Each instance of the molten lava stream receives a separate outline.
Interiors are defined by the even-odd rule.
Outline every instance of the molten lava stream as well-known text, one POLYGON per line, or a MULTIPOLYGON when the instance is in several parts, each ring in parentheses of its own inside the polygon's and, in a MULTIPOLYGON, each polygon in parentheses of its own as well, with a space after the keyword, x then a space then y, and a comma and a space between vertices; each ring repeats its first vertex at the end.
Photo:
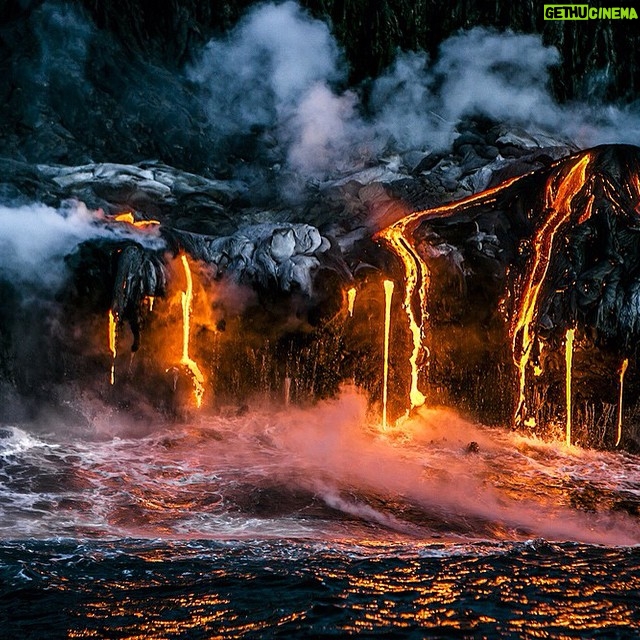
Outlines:
POLYGON ((386 431, 387 425, 387 411, 388 389, 389 357, 390 319, 391 321, 391 305, 394 288, 394 282, 389 280, 384 280, 385 302, 384 344, 383 384, 383 400, 382 423, 382 429, 386 431))
POLYGON ((186 281, 186 291, 182 292, 181 296, 183 316, 182 347, 182 351, 181 364, 188 368, 192 376, 196 405, 199 409, 201 405, 205 390, 204 385, 204 377, 198 365, 190 356, 189 348, 190 336, 190 320, 192 308, 193 294, 193 282, 189 263, 185 255, 181 255, 181 261, 184 269, 186 281))
POLYGON ((117 317, 111 308, 108 315, 109 324, 108 325, 108 334, 109 348, 112 358, 110 377, 110 384, 114 386, 115 380, 115 364, 117 353, 116 343, 117 341, 117 317))
POLYGON ((619 377, 619 398, 618 402, 617 425, 617 439, 615 444, 616 448, 620 444, 622 436, 623 401, 624 389, 624 378, 629 363, 628 359, 625 358, 621 366, 619 377))
POLYGON ((116 215, 114 219, 118 222, 123 222, 131 225, 138 228, 148 228, 148 227, 160 225, 160 222, 156 220, 144 220, 136 221, 132 213, 130 212, 123 212, 123 213, 116 215))
POLYGON ((572 211, 572 201, 585 183, 587 167, 591 159, 590 154, 586 153, 574 162, 566 176, 561 181, 554 193, 553 175, 549 180, 546 187, 546 210, 548 214, 533 241, 533 259, 523 289, 524 293, 512 324, 511 330, 513 357, 519 375, 518 400, 514 417, 514 423, 519 426, 525 418, 526 408, 526 374, 536 336, 534 327, 537 320, 538 300, 549 268, 556 235, 561 226, 570 219, 572 211))
POLYGON ((399 228, 391 227, 383 232, 383 236, 401 259, 405 268, 405 294, 403 304, 409 323, 413 346, 410 358, 411 375, 410 400, 410 409, 425 404, 425 397, 418 387, 419 375, 419 368, 418 363, 422 349, 422 325, 426 315, 426 292, 428 284, 428 269, 415 251, 410 246, 403 235, 404 225, 399 228), (413 294, 418 286, 421 305, 422 318, 420 324, 416 321, 412 305, 413 294))
POLYGON ((572 328, 567 330, 566 334, 565 349, 566 372, 565 379, 566 411, 566 442, 567 446, 571 446, 572 414, 572 371, 573 349, 575 333, 575 329, 572 328))
POLYGON ((405 270, 405 292, 403 306, 408 319, 413 346, 410 358, 411 376, 410 399, 410 409, 423 405, 427 399, 418 387, 420 370, 419 361, 429 359, 429 350, 423 346, 425 321, 428 317, 427 300, 430 273, 427 265, 416 250, 411 246, 410 234, 423 219, 445 217, 454 213, 460 206, 469 205, 507 188, 528 175, 524 174, 510 179, 498 186, 470 196, 457 202, 429 210, 418 210, 377 233, 374 239, 383 239, 401 260, 405 270), (416 288, 418 290, 421 318, 416 320, 412 304, 416 288), (424 358, 420 357, 424 351, 424 358))

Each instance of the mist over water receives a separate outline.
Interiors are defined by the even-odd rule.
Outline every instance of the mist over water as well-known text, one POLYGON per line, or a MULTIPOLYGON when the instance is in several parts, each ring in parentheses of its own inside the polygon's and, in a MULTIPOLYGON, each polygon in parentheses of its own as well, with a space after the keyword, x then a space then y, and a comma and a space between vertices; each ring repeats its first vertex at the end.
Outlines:
POLYGON ((463 541, 482 539, 519 540, 543 537, 549 540, 624 545, 639 543, 635 519, 621 508, 626 499, 640 496, 639 462, 631 457, 570 449, 475 425, 445 409, 424 410, 384 433, 376 417, 369 412, 365 396, 353 389, 345 389, 339 396, 306 409, 255 406, 242 415, 199 415, 184 424, 157 424, 137 436, 117 412, 105 408, 93 417, 93 429, 80 433, 57 425, 54 418, 37 437, 18 427, 4 427, 0 435, 4 507, 0 528, 11 537, 87 536, 91 538, 278 538, 463 541))

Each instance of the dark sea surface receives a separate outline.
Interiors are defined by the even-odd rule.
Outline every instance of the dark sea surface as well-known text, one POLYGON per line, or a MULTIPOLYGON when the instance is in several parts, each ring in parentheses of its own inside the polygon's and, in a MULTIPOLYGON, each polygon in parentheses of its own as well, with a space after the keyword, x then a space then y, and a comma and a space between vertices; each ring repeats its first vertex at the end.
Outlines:
POLYGON ((640 549, 598 547, 572 543, 552 544, 541 541, 514 543, 361 545, 296 541, 180 542, 126 540, 83 543, 71 540, 5 543, 0 547, 1 617, 5 638, 106 638, 335 637, 350 635, 420 638, 631 638, 640 635, 640 549))
POLYGON ((261 637, 518 638, 640 638, 640 458, 628 454, 589 451, 471 424, 448 410, 423 410, 388 431, 380 431, 360 394, 351 391, 307 409, 263 409, 199 417, 188 424, 133 425, 120 415, 99 412, 92 416, 91 429, 51 423, 5 425, 0 431, 0 638, 212 638, 261 637))

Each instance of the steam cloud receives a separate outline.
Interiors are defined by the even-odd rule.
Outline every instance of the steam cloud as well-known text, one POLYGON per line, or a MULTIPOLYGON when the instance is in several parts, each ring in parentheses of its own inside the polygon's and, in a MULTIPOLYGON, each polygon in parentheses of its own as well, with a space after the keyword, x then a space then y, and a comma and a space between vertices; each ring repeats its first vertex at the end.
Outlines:
POLYGON ((325 23, 314 19, 292 1, 262 6, 250 11, 226 40, 211 40, 197 63, 188 70, 189 76, 205 89, 208 113, 219 133, 236 134, 260 127, 268 128, 280 148, 284 149, 289 169, 316 178, 368 157, 377 156, 392 144, 396 150, 448 148, 457 134, 456 127, 465 116, 484 116, 497 121, 537 127, 548 133, 568 137, 580 147, 607 142, 640 143, 640 114, 610 105, 557 104, 549 91, 549 68, 561 62, 556 48, 544 46, 540 36, 476 28, 454 35, 442 43, 437 60, 431 61, 424 52, 400 53, 389 70, 374 81, 371 95, 366 104, 354 90, 341 91, 340 83, 347 76, 343 58, 325 23))
POLYGON ((20 124, 35 128, 50 118, 75 136, 73 144, 55 128, 44 140, 25 143, 27 157, 35 153, 36 161, 58 160, 67 163, 91 161, 101 147, 124 163, 145 154, 189 169, 233 165, 235 152, 243 159, 232 167, 238 177, 264 181, 266 169, 283 169, 304 178, 323 178, 360 167, 388 152, 447 149, 455 138, 460 121, 474 114, 568 138, 580 148, 606 142, 640 143, 640 115, 637 106, 575 103, 558 105, 549 91, 549 70, 562 62, 556 49, 544 45, 540 36, 475 28, 455 34, 442 43, 433 61, 423 52, 399 52, 393 64, 364 91, 363 87, 347 88, 348 70, 346 60, 328 25, 312 16, 292 0, 281 3, 256 4, 226 36, 211 40, 183 73, 175 73, 148 60, 131 60, 121 46, 74 7, 46 2, 32 12, 30 27, 36 53, 15 58, 12 81, 20 87, 8 108, 20 124))
POLYGON ((0 265, 4 274, 9 275, 14 282, 29 283, 43 287, 52 288, 59 284, 64 274, 64 258, 77 244, 91 237, 105 236, 108 231, 95 225, 95 219, 83 204, 74 204, 59 210, 43 205, 36 204, 30 206, 26 205, 15 208, 0 206, 0 265))
POLYGON ((41 204, 25 205, 14 207, 0 206, 0 267, 3 275, 15 283, 28 284, 41 290, 53 291, 61 284, 65 274, 64 258, 80 243, 91 238, 109 237, 134 238, 137 242, 155 249, 165 245, 163 240, 148 233, 142 235, 121 225, 107 226, 101 212, 89 210, 83 203, 73 201, 57 209, 41 204))

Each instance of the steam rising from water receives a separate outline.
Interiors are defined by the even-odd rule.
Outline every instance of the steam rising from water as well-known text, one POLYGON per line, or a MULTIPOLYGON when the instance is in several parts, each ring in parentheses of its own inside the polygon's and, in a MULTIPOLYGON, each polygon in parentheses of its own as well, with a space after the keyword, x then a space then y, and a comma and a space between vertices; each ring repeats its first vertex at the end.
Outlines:
POLYGON ((51 423, 52 434, 39 440, 17 429, 0 432, 0 457, 3 461, 0 527, 10 528, 13 534, 53 537, 63 535, 215 538, 268 536, 321 538, 424 539, 443 536, 461 539, 524 539, 541 536, 551 539, 627 545, 639 541, 634 519, 611 512, 603 499, 590 514, 572 507, 571 502, 586 486, 602 495, 638 495, 638 459, 605 453, 576 451, 477 427, 447 410, 423 410, 394 433, 383 433, 367 416, 367 400, 355 390, 344 390, 341 396, 308 409, 258 409, 237 417, 201 416, 197 424, 159 428, 152 434, 134 440, 117 431, 117 415, 95 417, 103 426, 99 441, 76 437, 67 441, 51 423), (467 452, 471 438, 479 445, 476 453, 467 452))

